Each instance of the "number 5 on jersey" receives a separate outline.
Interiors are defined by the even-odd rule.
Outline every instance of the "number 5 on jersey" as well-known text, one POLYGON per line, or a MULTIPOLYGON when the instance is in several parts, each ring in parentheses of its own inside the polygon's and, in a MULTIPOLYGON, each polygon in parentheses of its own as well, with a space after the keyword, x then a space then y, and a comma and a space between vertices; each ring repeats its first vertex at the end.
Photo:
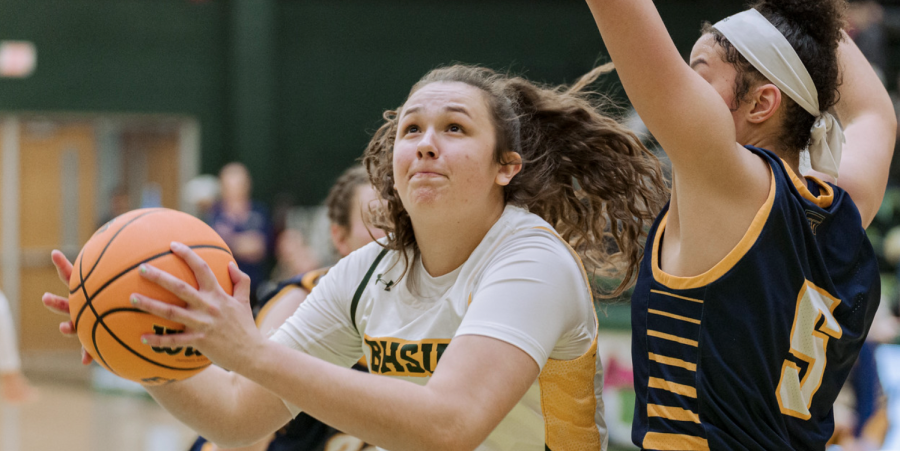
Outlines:
POLYGON ((808 420, 811 416, 809 409, 813 398, 821 383, 827 362, 826 353, 829 338, 841 339, 842 330, 833 313, 840 301, 809 281, 805 281, 798 298, 791 334, 791 354, 798 359, 808 363, 807 370, 801 381, 800 375, 801 369, 793 360, 785 359, 782 367, 780 380, 776 392, 781 412, 786 415, 808 420), (816 326, 821 316, 825 318, 818 330, 816 326))

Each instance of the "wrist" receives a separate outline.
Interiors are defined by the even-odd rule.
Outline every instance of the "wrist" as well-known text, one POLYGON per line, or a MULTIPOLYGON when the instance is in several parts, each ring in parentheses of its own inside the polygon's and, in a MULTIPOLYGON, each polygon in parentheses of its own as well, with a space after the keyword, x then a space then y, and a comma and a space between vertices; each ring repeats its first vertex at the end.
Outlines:
POLYGON ((272 367, 268 363, 271 359, 274 342, 266 338, 261 334, 254 334, 253 339, 244 345, 240 353, 240 357, 235 363, 234 367, 229 370, 251 379, 262 370, 272 367))

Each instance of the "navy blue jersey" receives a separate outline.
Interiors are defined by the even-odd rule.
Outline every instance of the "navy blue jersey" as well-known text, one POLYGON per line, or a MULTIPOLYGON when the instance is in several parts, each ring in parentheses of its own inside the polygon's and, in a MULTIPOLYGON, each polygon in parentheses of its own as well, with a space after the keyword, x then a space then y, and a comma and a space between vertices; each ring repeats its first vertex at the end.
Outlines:
POLYGON ((665 229, 668 206, 662 212, 649 232, 647 247, 632 300, 633 354, 636 401, 632 439, 640 448, 658 450, 823 450, 834 429, 832 406, 862 346, 880 300, 880 281, 874 252, 861 225, 860 213, 846 191, 814 179, 799 179, 770 151, 747 147, 769 163, 772 173, 769 196, 740 242, 718 265, 697 277, 676 277, 662 271, 658 264, 660 245, 665 229))

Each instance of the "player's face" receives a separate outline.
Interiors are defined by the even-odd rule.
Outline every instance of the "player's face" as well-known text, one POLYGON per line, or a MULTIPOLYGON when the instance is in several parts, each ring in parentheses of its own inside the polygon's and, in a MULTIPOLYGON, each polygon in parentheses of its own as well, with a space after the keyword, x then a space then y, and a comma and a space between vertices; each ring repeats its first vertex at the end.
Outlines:
POLYGON ((383 230, 373 227, 365 221, 363 212, 375 207, 380 200, 372 185, 365 184, 356 188, 350 208, 349 228, 335 224, 332 225, 332 239, 337 250, 342 256, 346 256, 376 239, 382 238, 386 235, 383 230))
POLYGON ((405 208, 415 220, 415 213, 436 206, 449 215, 456 209, 457 214, 481 206, 486 202, 499 202, 502 206, 502 188, 498 179, 500 165, 494 161, 496 134, 484 95, 479 89, 460 82, 440 82, 427 85, 414 93, 408 100, 400 113, 393 158, 395 187, 405 208))
POLYGON ((723 59, 723 49, 715 41, 714 37, 710 32, 702 36, 695 44, 692 50, 689 61, 692 68, 712 86, 730 109, 740 137, 743 123, 742 118, 744 113, 743 109, 744 105, 739 105, 735 100, 735 85, 737 78, 737 71, 734 66, 723 59))
POLYGON ((360 248, 376 239, 381 238, 385 236, 384 230, 373 227, 366 222, 363 213, 376 206, 379 201, 379 197, 374 189, 371 185, 363 185, 356 189, 354 208, 350 215, 350 229, 348 235, 348 243, 352 251, 360 248))

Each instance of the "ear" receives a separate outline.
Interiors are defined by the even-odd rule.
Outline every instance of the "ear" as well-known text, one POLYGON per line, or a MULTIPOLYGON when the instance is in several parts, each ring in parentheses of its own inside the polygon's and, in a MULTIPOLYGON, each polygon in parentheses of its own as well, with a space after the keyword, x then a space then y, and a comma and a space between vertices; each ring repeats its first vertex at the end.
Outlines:
POLYGON ((347 255, 351 252, 350 245, 347 241, 350 232, 344 227, 337 224, 331 224, 330 231, 332 241, 339 254, 343 256, 347 255))
POLYGON ((781 90, 771 83, 758 86, 751 99, 753 106, 746 117, 749 123, 760 124, 768 120, 776 114, 781 105, 782 99, 782 95, 781 90))
POLYGON ((510 183, 514 176, 520 172, 522 167, 522 161, 521 157, 518 153, 506 151, 503 155, 502 160, 506 164, 500 164, 498 173, 495 179, 495 183, 500 186, 506 186, 510 183))

